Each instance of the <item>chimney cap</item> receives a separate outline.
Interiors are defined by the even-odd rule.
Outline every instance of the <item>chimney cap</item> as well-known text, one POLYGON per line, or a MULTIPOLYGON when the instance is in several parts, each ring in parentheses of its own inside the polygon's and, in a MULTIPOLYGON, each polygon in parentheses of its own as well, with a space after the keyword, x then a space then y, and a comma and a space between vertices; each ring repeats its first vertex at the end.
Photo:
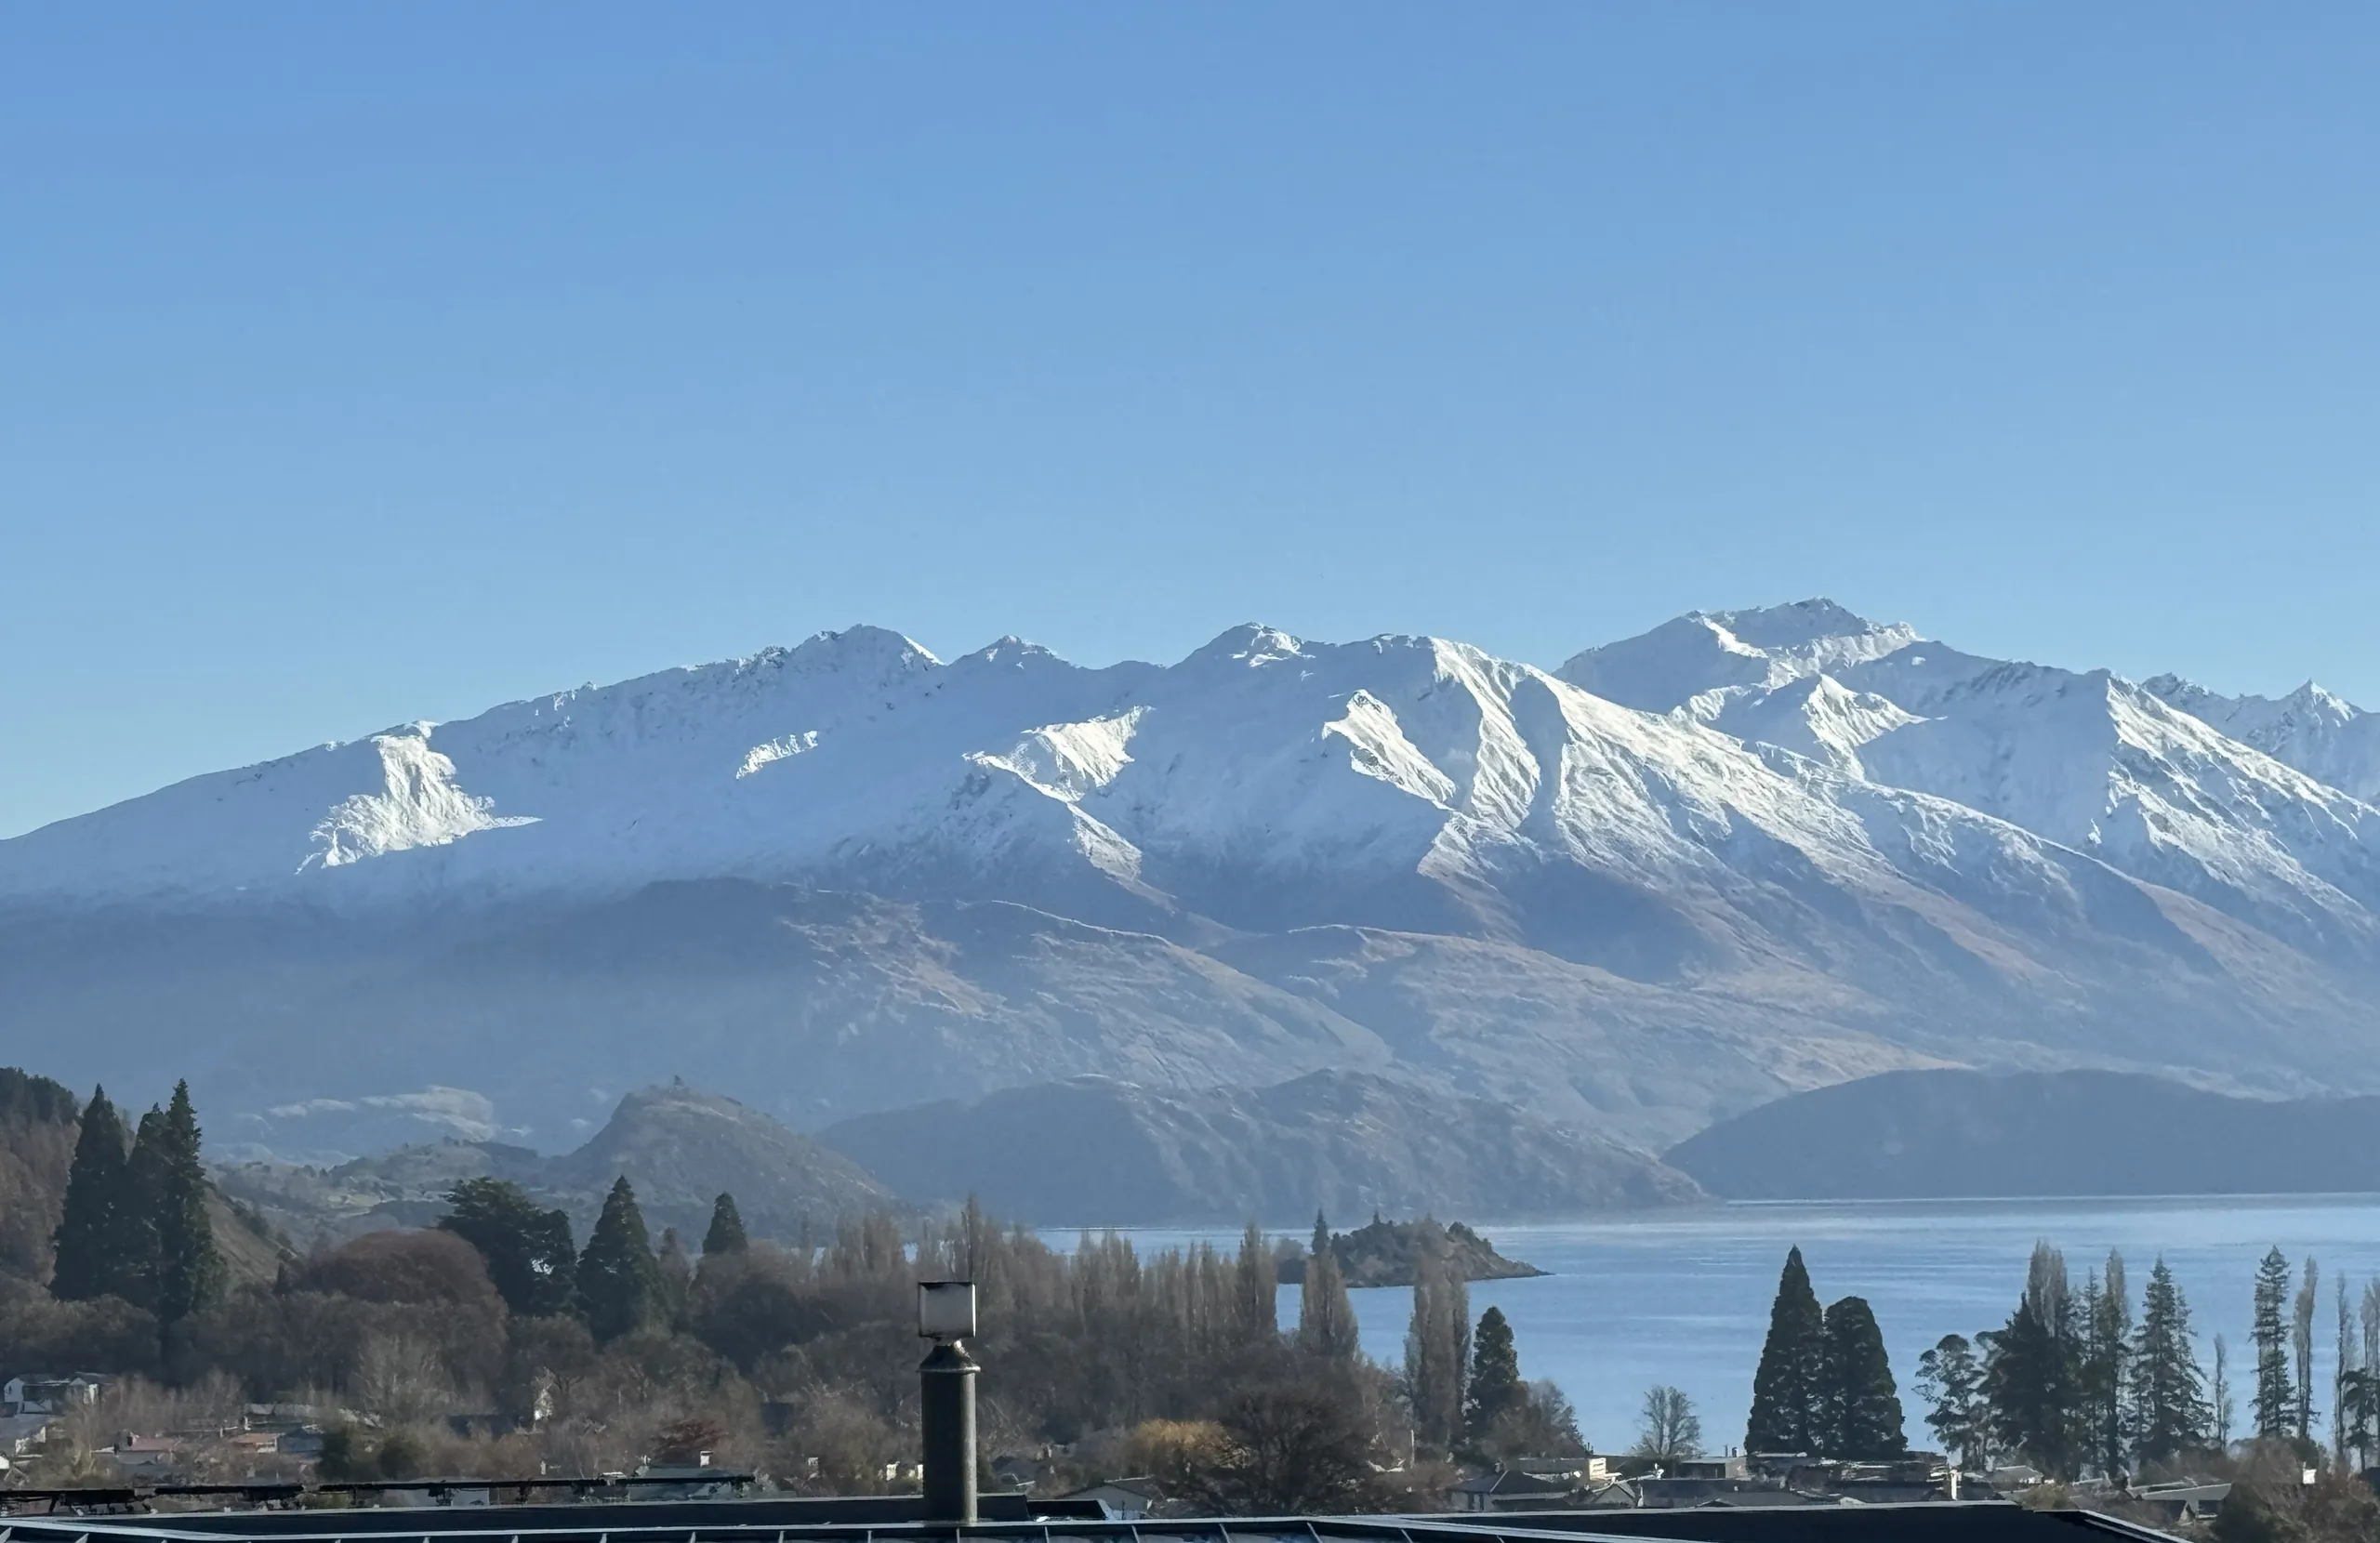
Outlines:
POLYGON ((976 1298, 973 1281, 926 1281, 919 1284, 919 1337, 950 1342, 973 1336, 976 1331, 976 1298))

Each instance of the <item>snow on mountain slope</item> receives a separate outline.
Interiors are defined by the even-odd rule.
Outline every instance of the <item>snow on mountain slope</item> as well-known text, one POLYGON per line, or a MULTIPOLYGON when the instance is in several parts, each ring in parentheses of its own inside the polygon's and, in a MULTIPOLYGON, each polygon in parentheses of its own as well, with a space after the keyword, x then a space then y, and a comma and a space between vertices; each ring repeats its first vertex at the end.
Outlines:
POLYGON ((1196 1087, 1390 1055, 1457 1087, 1666 1138, 1758 1097, 1869 1068, 1943 1062, 2116 1065, 2266 1079, 2380 1076, 2360 1007, 2374 949, 2373 811, 2117 679, 1984 661, 1813 602, 1692 617, 1566 666, 1597 689, 1438 638, 1314 644, 1260 626, 1234 628, 1175 665, 1082 668, 1011 638, 945 665, 897 633, 862 627, 730 662, 561 693, 192 781, 0 844, 0 992, 60 1034, 82 1025, 279 1024, 228 1031, 222 1074, 270 1063, 275 1101, 452 1085, 524 1101, 582 1059, 734 1088, 774 1079, 813 1088, 834 1112, 880 1105, 931 1062, 938 1097, 1091 1071, 1196 1087), (533 942, 552 930, 614 937, 628 916, 643 930, 733 926, 738 948, 695 970, 616 941, 556 956, 533 942), (824 921, 782 897, 744 917, 674 881, 748 881, 858 898, 824 921), (875 905, 967 904, 966 942, 908 937, 875 905), (509 1052, 503 1071, 471 1071, 491 1043, 509 1052), (493 941, 458 967, 456 936, 493 941))
POLYGON ((1714 728, 1751 743, 1778 745, 1857 776, 1865 775, 1858 751, 1871 741, 1922 720, 1874 692, 1852 692, 1827 675, 1810 675, 1766 691, 1704 692, 1687 710, 1714 728))
POLYGON ((1763 613, 1730 613, 1738 651, 1717 659, 1672 624, 1636 640, 1583 653, 1583 673, 1645 703, 1759 743, 1779 745, 1884 784, 1923 791, 1987 813, 2281 932, 2302 945, 2368 952, 2380 943, 2380 811, 2219 732, 2149 690, 2104 671, 2083 673, 1970 655, 1814 600, 1763 613), (1739 640, 1773 616, 1785 644, 1773 652, 1739 640), (1814 626, 1840 636, 1813 640, 1814 626))
POLYGON ((1907 624, 1871 624, 1831 600, 1818 599, 1762 609, 1688 613, 1634 638, 1582 651, 1559 668, 1559 677, 1606 699, 1646 711, 1667 712, 1705 692, 1769 688, 1897 651, 1919 637, 1907 624))
POLYGON ((2380 716, 2356 706, 2309 680, 2284 697, 2223 696, 2168 673, 2142 682, 2144 688, 2169 705, 2205 722, 2228 737, 2248 745, 2319 780, 2370 802, 2380 802, 2380 716))

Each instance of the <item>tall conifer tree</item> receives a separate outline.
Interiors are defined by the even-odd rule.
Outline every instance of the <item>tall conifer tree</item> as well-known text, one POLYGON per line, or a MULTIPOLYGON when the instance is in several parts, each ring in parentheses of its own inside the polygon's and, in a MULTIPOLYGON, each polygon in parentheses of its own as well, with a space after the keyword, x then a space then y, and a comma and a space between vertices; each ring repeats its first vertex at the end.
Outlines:
POLYGON ((1491 1306, 1480 1316, 1474 1332, 1464 1408, 1464 1428, 1467 1443, 1475 1449, 1486 1441, 1499 1418, 1527 1405, 1528 1391, 1519 1374, 1514 1339, 1510 1325, 1499 1309, 1491 1306))
POLYGON ((2277 1246, 2270 1249, 2258 1267, 2254 1287, 2252 1338, 2255 1352, 2254 1384, 2252 1410, 2256 1436, 2270 1438, 2286 1436, 2296 1404, 2290 1365, 2290 1332, 2288 1321, 2290 1270, 2285 1257, 2277 1246))
POLYGON ((2072 1342, 2056 1313, 2064 1299, 2056 1295, 2028 1290, 2004 1327, 1990 1336, 1984 1379, 1996 1443, 2002 1450, 2015 1452, 2043 1472, 2059 1478, 2074 1477, 2074 1377, 2072 1342))
POLYGON ((1789 1251, 1773 1305, 1770 1324, 1754 1381, 1745 1444, 1747 1452, 1818 1453, 1821 1431, 1821 1389, 1824 1368, 1824 1316, 1797 1246, 1789 1251))
POLYGON ((165 1206, 170 1163, 165 1111, 153 1104, 138 1121, 126 1166, 125 1202, 115 1213, 115 1249, 122 1296, 152 1312, 160 1309, 161 1244, 158 1222, 165 1206))
POLYGON ((2141 1461, 2164 1463, 2208 1444, 2213 1418, 2192 1341, 2187 1300, 2161 1256, 2154 1266, 2144 1296, 2141 1321, 2133 1344, 2130 1425, 2141 1461))
POLYGON ((705 1258, 748 1252, 748 1242, 739 1211, 731 1194, 723 1192, 716 1197, 710 1220, 702 1244, 702 1252, 705 1258))
POLYGON ((120 1230, 119 1212, 127 1205, 126 1134, 123 1121, 102 1088, 98 1087, 81 1114, 77 1142, 69 1173, 61 1220, 54 1236, 56 1258, 51 1291, 59 1299, 82 1300, 124 1291, 115 1250, 120 1230))
POLYGON ((579 1303, 593 1337, 601 1343, 652 1326, 660 1313, 657 1266, 632 1187, 622 1175, 610 1191, 578 1263, 576 1285, 579 1303))
POLYGON ((161 1323, 173 1324, 212 1304, 220 1296, 224 1268, 214 1240, 207 1204, 211 1188, 202 1156, 202 1137, 186 1081, 178 1081, 161 1120, 151 1221, 155 1235, 154 1303, 161 1323))
POLYGON ((1846 1297, 1826 1309, 1819 1446, 1824 1455, 1858 1462, 1896 1458, 1906 1452, 1903 1413, 1880 1330, 1869 1304, 1859 1297, 1846 1297))

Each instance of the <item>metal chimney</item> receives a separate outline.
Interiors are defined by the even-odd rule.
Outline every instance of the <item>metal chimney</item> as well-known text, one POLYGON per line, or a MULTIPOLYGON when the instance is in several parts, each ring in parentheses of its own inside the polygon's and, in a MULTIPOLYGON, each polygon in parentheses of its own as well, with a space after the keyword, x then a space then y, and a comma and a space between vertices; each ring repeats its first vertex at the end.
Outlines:
POLYGON ((935 1343, 920 1365, 924 1520, 930 1523, 971 1525, 978 1520, 976 1457, 975 1378, 978 1368, 960 1342, 975 1333, 975 1286, 972 1281, 920 1282, 919 1288, 919 1334, 935 1343))

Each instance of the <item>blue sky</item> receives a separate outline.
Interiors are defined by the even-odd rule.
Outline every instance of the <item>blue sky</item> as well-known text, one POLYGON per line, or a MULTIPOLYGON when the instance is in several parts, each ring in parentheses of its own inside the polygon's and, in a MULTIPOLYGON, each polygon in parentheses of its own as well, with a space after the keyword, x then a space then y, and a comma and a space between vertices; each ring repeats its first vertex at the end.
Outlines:
POLYGON ((317 741, 875 621, 950 655, 1013 631, 1084 661, 1176 656, 1243 619, 1326 638, 1432 630, 1543 664, 1679 613, 1823 594, 1979 651, 2280 691, 2308 676, 2379 705, 2380 7, 2109 5, 812 6, 7 7, 0 22, 0 834, 317 741))

